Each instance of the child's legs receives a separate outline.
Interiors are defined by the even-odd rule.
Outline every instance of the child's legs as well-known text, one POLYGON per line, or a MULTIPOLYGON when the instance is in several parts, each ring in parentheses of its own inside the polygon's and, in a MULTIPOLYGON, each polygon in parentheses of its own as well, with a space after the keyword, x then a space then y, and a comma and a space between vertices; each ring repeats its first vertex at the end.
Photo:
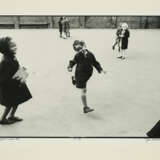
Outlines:
POLYGON ((68 28, 68 37, 70 37, 70 32, 68 28))
POLYGON ((60 36, 62 36, 62 27, 60 27, 59 30, 60 36))
POLYGON ((68 29, 64 28, 64 33, 67 38, 67 30, 68 29))
POLYGON ((122 49, 122 57, 125 58, 125 49, 122 49))
POLYGON ((122 55, 121 45, 119 51, 118 49, 119 53, 118 51, 118 57, 117 55, 118 58, 123 56, 122 55))
POLYGON ((60 37, 62 37, 62 31, 60 31, 60 37))
POLYGON ((12 110, 10 116, 10 117, 14 117, 18 107, 18 105, 14 106, 13 105, 12 110))
POLYGON ((4 118, 5 120, 12 107, 7 106, 5 109, 1 119, 3 122, 4 118))
POLYGON ((115 43, 113 45, 114 47, 118 44, 117 39, 116 39, 115 43))
POLYGON ((86 92, 87 94, 87 89, 86 88, 82 88, 81 91, 81 95, 82 103, 84 107, 87 107, 87 97, 86 92))
POLYGON ((121 45, 119 40, 118 47, 118 48, 119 53, 121 49, 121 45))
POLYGON ((83 106, 83 107, 87 107, 88 106, 87 103, 87 83, 90 77, 91 76, 85 75, 78 75, 80 76, 75 76, 76 80, 76 87, 80 89, 81 89, 81 98, 83 106))
POLYGON ((66 36, 69 37, 70 35, 68 27, 66 30, 66 36))

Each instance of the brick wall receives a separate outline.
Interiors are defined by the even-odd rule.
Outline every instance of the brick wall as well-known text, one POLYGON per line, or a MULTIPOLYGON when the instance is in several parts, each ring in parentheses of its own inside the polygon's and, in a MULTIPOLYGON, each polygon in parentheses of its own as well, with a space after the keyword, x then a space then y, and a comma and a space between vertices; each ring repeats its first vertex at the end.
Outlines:
MULTIPOLYGON (((140 28, 160 28, 160 16, 68 16, 68 17, 70 21, 71 28, 116 28, 119 23, 123 22, 127 22, 129 26, 129 28, 135 28, 133 29, 140 28)), ((58 16, 0 16, 0 28, 58 28, 58 22, 60 17, 58 16)))

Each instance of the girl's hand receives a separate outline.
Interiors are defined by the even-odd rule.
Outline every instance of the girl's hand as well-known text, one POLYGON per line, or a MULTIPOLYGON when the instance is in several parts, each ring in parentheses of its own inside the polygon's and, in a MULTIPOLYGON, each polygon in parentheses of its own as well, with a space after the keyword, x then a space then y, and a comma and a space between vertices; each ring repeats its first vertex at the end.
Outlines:
POLYGON ((68 67, 68 71, 71 72, 72 72, 72 68, 70 67, 68 67))

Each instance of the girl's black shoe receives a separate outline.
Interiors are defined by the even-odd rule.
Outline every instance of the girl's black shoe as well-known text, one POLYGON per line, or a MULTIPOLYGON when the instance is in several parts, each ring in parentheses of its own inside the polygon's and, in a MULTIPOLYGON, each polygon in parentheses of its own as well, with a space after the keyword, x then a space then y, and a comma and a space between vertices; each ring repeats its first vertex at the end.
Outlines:
POLYGON ((88 107, 84 107, 83 109, 84 113, 86 113, 94 111, 95 110, 88 107))
POLYGON ((9 117, 8 120, 16 122, 19 122, 23 120, 24 119, 22 119, 18 117, 9 117))
POLYGON ((7 125, 15 123, 14 122, 14 121, 7 119, 3 119, 5 120, 1 120, 0 123, 2 125, 7 125))

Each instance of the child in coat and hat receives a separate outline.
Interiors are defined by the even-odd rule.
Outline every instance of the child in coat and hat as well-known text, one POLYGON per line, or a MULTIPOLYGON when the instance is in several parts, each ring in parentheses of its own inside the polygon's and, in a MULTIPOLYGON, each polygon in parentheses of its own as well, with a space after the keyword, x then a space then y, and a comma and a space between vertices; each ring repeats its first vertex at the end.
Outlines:
POLYGON ((128 28, 128 24, 127 23, 123 23, 122 26, 122 31, 120 36, 121 38, 121 55, 117 57, 123 60, 126 58, 126 51, 128 48, 128 38, 130 37, 130 33, 128 28))
POLYGON ((87 83, 90 78, 92 75, 93 71, 93 67, 95 67, 99 74, 100 73, 106 73, 102 68, 100 64, 96 59, 93 53, 86 49, 86 45, 84 41, 75 40, 73 44, 73 49, 75 50, 76 54, 73 59, 69 62, 68 71, 70 71, 71 72, 73 67, 76 65, 75 76, 74 82, 73 82, 76 86, 77 88, 81 89, 81 98, 83 106, 83 112, 86 113, 93 111, 95 110, 93 108, 92 110, 89 106, 88 108, 87 99, 87 83))

